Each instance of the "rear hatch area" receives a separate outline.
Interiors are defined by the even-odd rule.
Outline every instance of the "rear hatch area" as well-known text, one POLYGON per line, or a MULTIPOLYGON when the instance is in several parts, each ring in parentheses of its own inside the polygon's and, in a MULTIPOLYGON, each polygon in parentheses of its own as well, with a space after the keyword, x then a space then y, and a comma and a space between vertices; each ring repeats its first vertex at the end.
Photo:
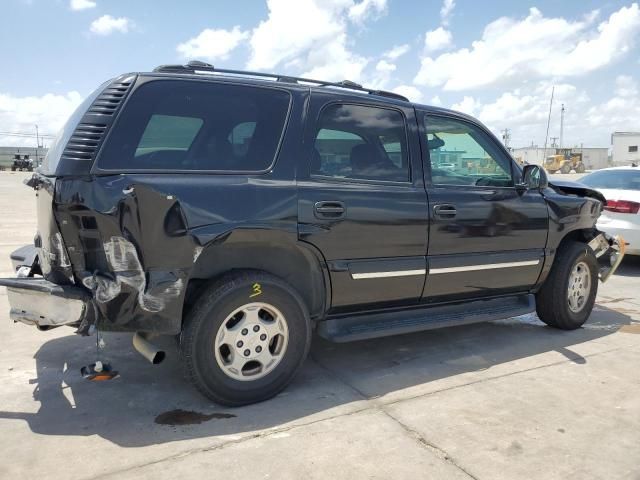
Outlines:
POLYGON ((10 306, 10 318, 14 321, 37 326, 42 329, 46 329, 62 325, 72 325, 80 327, 83 322, 88 325, 91 321, 90 294, 86 289, 74 285, 74 281, 71 262, 54 214, 55 180, 37 173, 26 184, 35 189, 38 224, 33 246, 25 246, 12 253, 11 258, 17 274, 17 278, 0 279, 0 285, 6 286, 10 306))

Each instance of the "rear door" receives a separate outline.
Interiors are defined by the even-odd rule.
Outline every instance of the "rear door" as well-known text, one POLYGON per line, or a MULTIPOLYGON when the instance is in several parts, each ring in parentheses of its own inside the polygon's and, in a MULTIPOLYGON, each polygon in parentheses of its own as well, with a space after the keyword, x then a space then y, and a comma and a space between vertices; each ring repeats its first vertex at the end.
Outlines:
POLYGON ((427 202, 423 179, 416 119, 414 110, 405 106, 381 105, 362 97, 344 98, 337 102, 335 94, 313 93, 308 116, 308 126, 305 141, 307 158, 298 174, 299 202, 299 239, 314 245, 324 256, 330 273, 332 297, 331 306, 334 311, 347 308, 370 308, 392 304, 418 302, 424 285, 428 226, 427 202))
POLYGON ((546 203, 540 192, 517 190, 515 186, 520 174, 511 157, 483 127, 463 117, 443 114, 428 115, 420 113, 428 182, 429 210, 432 216, 428 252, 429 269, 424 292, 425 299, 432 302, 453 300, 457 298, 484 297, 526 290, 535 284, 543 264, 548 228, 548 212, 546 203))

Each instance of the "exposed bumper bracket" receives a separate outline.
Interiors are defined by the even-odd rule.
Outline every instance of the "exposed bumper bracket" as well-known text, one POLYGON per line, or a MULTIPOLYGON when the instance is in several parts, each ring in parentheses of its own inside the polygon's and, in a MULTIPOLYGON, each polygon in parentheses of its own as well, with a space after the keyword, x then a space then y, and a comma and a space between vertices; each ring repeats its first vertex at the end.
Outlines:
POLYGON ((604 284, 610 277, 616 271, 622 260, 625 254, 626 241, 619 235, 614 237, 601 233, 588 243, 589 247, 594 251, 596 257, 600 262, 599 278, 604 284))

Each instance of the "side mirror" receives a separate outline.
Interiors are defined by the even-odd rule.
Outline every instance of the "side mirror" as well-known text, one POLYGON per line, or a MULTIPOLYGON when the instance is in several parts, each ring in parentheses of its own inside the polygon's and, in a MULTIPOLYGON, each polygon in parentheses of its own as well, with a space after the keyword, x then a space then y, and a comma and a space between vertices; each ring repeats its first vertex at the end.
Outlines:
POLYGON ((516 186, 522 189, 535 189, 540 190, 548 187, 548 178, 545 170, 538 165, 531 164, 524 166, 522 173, 522 183, 516 186))

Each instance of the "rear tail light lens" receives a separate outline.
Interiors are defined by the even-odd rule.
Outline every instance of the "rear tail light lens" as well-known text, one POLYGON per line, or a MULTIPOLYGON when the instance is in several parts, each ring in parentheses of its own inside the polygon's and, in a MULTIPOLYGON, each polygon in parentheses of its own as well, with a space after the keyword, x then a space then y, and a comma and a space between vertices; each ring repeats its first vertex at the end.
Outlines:
POLYGON ((612 212, 621 213, 628 213, 635 214, 639 212, 640 208, 640 203, 631 201, 621 200, 608 200, 604 206, 604 210, 612 212))

